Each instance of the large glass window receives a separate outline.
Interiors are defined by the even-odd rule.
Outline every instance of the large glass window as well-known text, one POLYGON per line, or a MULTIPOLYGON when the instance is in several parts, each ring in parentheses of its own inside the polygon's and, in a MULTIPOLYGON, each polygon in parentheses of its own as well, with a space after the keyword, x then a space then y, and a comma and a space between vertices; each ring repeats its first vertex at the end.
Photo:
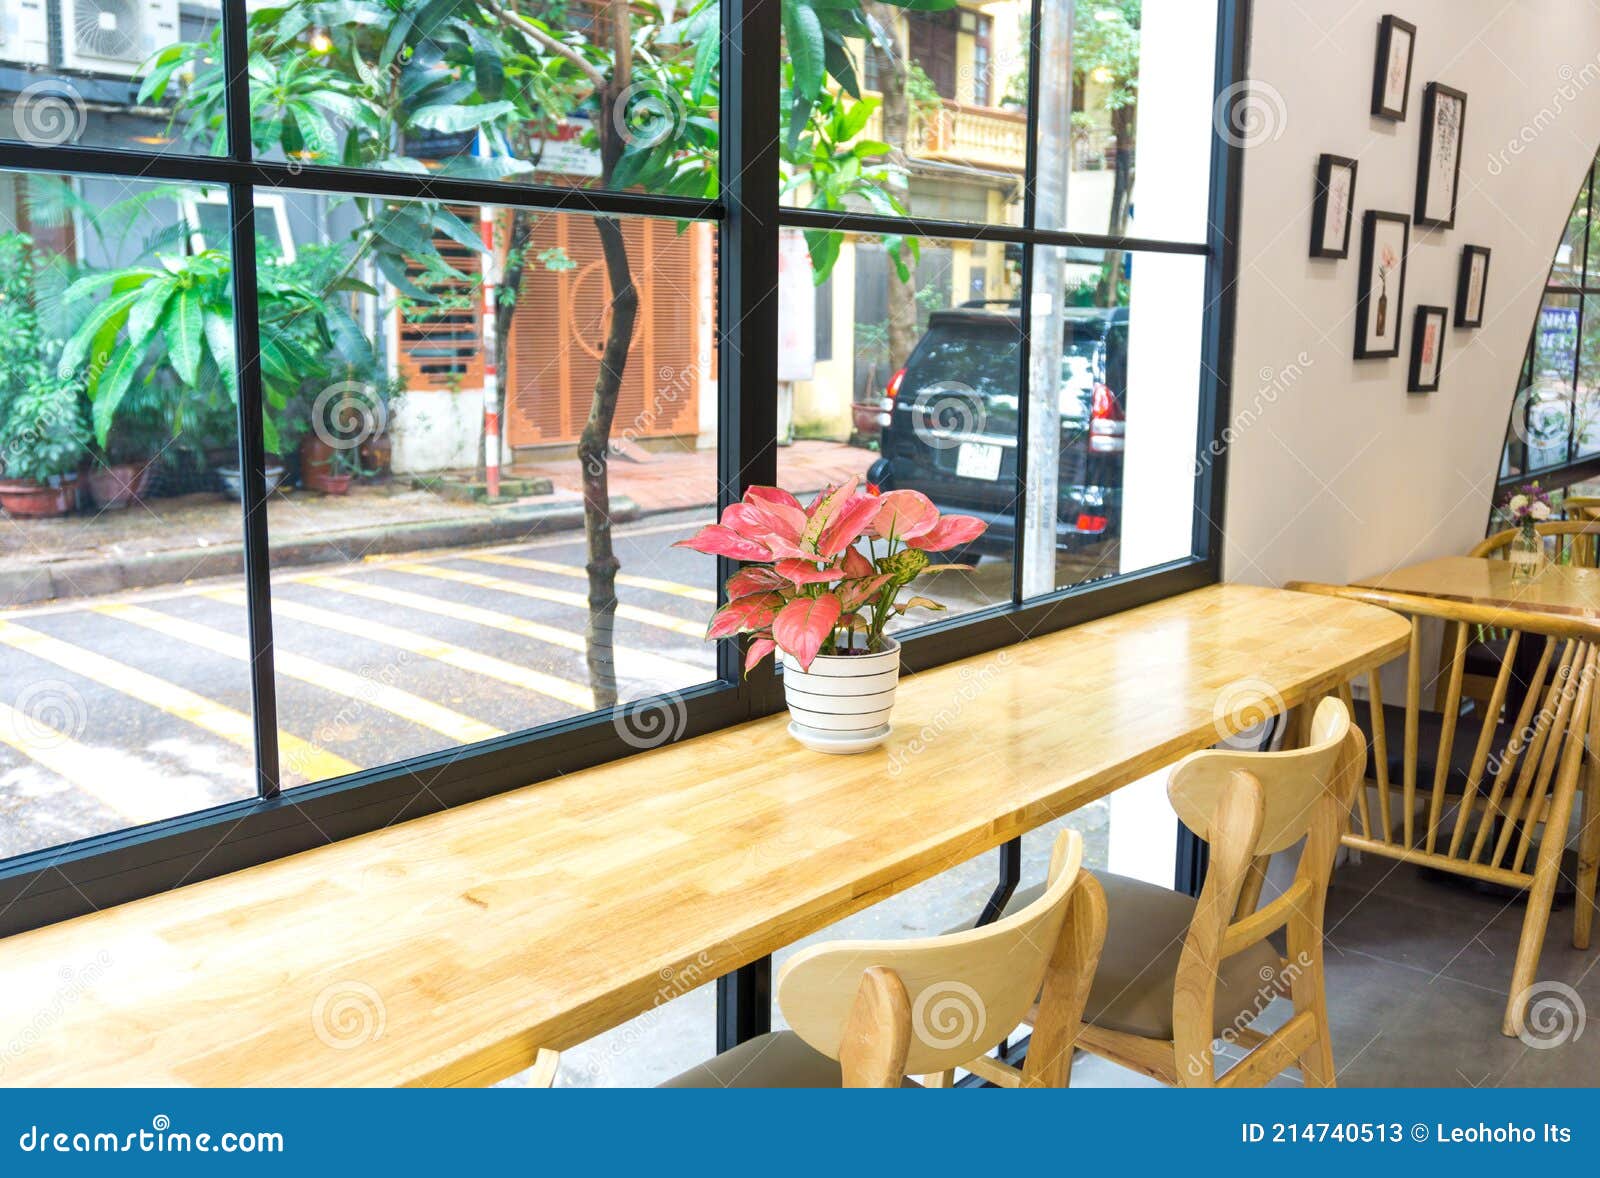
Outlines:
MULTIPOLYGON (((661 5, 592 0, 0 1, 0 808, 0 872, 34 879, 33 910, 67 914, 88 901, 45 863, 112 853, 216 872, 764 713, 782 697, 769 666, 745 676, 736 644, 703 638, 731 565, 675 546, 758 482, 809 494, 853 478, 878 490, 911 489, 989 526, 915 587, 948 608, 895 622, 915 663, 994 646, 1112 608, 1094 583, 1144 574, 1153 597, 1215 574, 1193 524, 1208 377, 1204 324, 1227 294, 1216 183, 1215 40, 1234 12, 1227 0, 752 0, 661 5)), ((1566 377, 1568 405, 1593 383, 1566 377)))

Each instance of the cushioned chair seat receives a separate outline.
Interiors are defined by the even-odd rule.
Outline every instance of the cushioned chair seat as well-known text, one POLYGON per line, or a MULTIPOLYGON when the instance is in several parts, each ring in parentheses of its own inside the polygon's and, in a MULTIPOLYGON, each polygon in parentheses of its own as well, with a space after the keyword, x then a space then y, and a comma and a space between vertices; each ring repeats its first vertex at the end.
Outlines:
MULTIPOLYGON (((1173 994, 1178 963, 1195 908, 1195 899, 1159 886, 1108 873, 1094 873, 1105 892, 1108 910, 1106 938, 1083 1019, 1100 1028, 1161 1040, 1173 1037, 1173 994)), ((1216 993, 1215 1020, 1217 1033, 1258 1013, 1274 995, 1283 960, 1268 942, 1260 942, 1223 961, 1216 993)), ((1020 910, 1043 894, 1044 884, 1018 890, 1006 908, 1006 914, 1020 910)))
MULTIPOLYGON (((841 1088, 843 1083, 841 1065, 811 1047, 791 1031, 782 1031, 759 1036, 690 1069, 660 1086, 667 1088, 841 1088)), ((901 1087, 918 1088, 917 1082, 906 1078, 901 1087)))
MULTIPOLYGON (((1458 794, 1464 791, 1481 731, 1482 714, 1474 709, 1459 715, 1450 753, 1450 768, 1446 783, 1447 792, 1458 794)), ((1420 792, 1432 789, 1443 724, 1443 714, 1423 708, 1418 713, 1417 785, 1420 792)), ((1383 709, 1390 785, 1397 788, 1403 783, 1406 709, 1398 704, 1385 704, 1383 709)), ((1375 781, 1375 761, 1369 701, 1357 701, 1355 719, 1368 741, 1367 778, 1375 781)), ((1511 720, 1503 720, 1497 726, 1490 748, 1491 755, 1503 752, 1516 728, 1511 720)))

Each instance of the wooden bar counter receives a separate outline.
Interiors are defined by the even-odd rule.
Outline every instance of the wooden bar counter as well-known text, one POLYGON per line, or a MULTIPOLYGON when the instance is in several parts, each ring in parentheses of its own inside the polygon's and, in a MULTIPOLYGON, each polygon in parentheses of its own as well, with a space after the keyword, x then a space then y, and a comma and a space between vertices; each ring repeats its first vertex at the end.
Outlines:
POLYGON ((1402 618, 1364 603, 1244 586, 1215 586, 911 677, 902 685, 889 745, 867 754, 836 758, 805 751, 785 734, 785 715, 760 720, 0 942, 0 1083, 15 1085, 366 1085, 490 1083, 531 1065, 539 1047, 569 1047, 654 1006, 1114 790, 1275 710, 1293 706, 1405 651, 1409 628, 1402 618))

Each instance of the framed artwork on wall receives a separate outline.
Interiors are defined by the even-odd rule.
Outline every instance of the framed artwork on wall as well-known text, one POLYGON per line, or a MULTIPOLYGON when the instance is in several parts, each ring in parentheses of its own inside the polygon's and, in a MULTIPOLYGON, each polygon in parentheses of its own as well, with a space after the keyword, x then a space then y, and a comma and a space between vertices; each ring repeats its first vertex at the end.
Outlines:
POLYGON ((1361 247, 1354 356, 1358 359, 1396 357, 1400 350, 1400 332, 1410 221, 1404 214, 1369 209, 1364 215, 1361 247))
POLYGON ((1416 29, 1413 25, 1392 15, 1386 15, 1380 20, 1374 75, 1371 113, 1375 116, 1401 122, 1406 118, 1416 29))
POLYGON ((1465 245, 1461 254, 1454 310, 1454 323, 1455 327, 1476 328, 1482 325, 1487 276, 1491 250, 1485 246, 1465 245))
POLYGON ((1465 117, 1466 94, 1439 82, 1432 82, 1424 89, 1423 120, 1417 182, 1415 220, 1417 224, 1450 228, 1455 221, 1465 117))
POLYGON ((1348 257, 1357 172, 1357 160, 1324 153, 1318 160, 1313 206, 1311 256, 1316 257, 1342 259, 1348 257))
POLYGON ((1442 363, 1442 354, 1448 309, 1442 306, 1418 305, 1415 310, 1408 387, 1408 392, 1431 392, 1438 390, 1442 363))

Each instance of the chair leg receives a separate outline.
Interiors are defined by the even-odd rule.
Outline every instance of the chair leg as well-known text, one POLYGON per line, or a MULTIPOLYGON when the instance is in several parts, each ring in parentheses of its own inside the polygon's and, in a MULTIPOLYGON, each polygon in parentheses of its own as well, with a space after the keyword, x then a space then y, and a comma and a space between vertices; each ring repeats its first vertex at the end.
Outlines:
POLYGON ((1315 1039, 1296 1059, 1306 1087, 1328 1088, 1336 1086, 1336 1076, 1328 1018, 1322 942, 1313 941, 1309 953, 1310 959, 1303 970, 1294 977, 1291 984, 1293 1003, 1297 1012, 1310 1012, 1316 1029, 1315 1039))
POLYGON ((921 1081, 923 1088, 953 1088, 955 1080, 955 1070, 951 1069, 943 1072, 928 1074, 921 1077, 921 1081))
POLYGON ((1510 990, 1501 1032, 1508 1037, 1519 1037, 1525 1026, 1525 994, 1534 983, 1549 919, 1564 840, 1547 826, 1541 843, 1533 881, 1526 903, 1526 911, 1512 974, 1510 990))
POLYGON ((1600 756, 1586 756, 1578 849, 1579 867, 1574 908, 1573 947, 1581 950, 1589 947, 1596 904, 1596 891, 1600 878, 1600 756))

